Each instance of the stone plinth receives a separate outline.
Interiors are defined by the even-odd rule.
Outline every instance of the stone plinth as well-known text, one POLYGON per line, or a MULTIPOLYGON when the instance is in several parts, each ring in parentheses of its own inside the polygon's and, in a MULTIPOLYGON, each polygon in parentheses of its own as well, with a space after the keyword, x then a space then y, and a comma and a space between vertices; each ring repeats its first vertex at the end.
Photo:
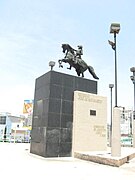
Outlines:
POLYGON ((72 138, 73 116, 73 101, 74 91, 78 90, 80 91, 92 93, 97 95, 97 81, 87 79, 70 75, 65 74, 53 71, 47 73, 36 79, 35 90, 34 102, 33 117, 32 124, 31 143, 30 152, 44 157, 58 157, 71 156, 72 148, 72 138))

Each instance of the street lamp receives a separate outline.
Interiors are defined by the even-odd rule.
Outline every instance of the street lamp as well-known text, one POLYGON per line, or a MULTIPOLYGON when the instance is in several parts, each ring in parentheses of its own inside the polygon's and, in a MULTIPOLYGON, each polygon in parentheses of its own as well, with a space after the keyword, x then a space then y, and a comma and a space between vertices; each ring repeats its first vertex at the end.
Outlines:
POLYGON ((109 87, 111 91, 110 90, 111 94, 111 102, 110 100, 111 107, 111 111, 110 112, 111 116, 110 120, 111 118, 110 129, 110 146, 111 146, 112 132, 112 89, 114 86, 114 84, 109 84, 109 87))
POLYGON ((129 71, 133 72, 133 76, 130 76, 131 79, 134 85, 134 104, 133 117, 134 121, 135 119, 135 67, 133 67, 129 69, 131 70, 129 71))
POLYGON ((120 30, 120 24, 116 23, 112 23, 110 27, 110 33, 113 33, 114 35, 114 42, 113 42, 109 40, 108 39, 109 44, 113 47, 112 48, 115 52, 115 107, 117 107, 117 63, 116 48, 116 34, 118 34, 120 30))
POLYGON ((133 116, 133 147, 135 147, 135 67, 132 67, 131 69, 130 67, 130 71, 134 73, 132 74, 134 75, 130 76, 130 78, 132 81, 134 85, 134 103, 133 116))
POLYGON ((53 70, 54 65, 55 67, 55 62, 54 61, 50 61, 49 64, 50 67, 51 65, 51 70, 53 70))

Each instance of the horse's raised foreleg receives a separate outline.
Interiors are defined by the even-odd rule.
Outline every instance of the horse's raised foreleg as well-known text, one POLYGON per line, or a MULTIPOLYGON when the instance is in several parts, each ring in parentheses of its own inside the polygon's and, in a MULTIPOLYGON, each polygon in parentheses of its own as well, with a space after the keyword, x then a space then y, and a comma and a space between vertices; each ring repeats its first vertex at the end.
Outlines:
POLYGON ((61 66, 63 69, 62 60, 58 60, 59 65, 59 69, 61 66))

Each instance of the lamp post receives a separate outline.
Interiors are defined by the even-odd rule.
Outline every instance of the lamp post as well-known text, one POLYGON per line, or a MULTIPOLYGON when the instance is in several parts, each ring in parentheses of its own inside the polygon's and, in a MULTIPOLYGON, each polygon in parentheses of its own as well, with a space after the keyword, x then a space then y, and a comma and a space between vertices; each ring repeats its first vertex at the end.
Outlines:
POLYGON ((130 68, 130 71, 134 73, 132 74, 134 75, 130 76, 130 78, 132 81, 134 85, 134 102, 133 115, 133 146, 135 149, 135 67, 131 67, 133 68, 130 68))
POLYGON ((109 95, 111 95, 110 98, 111 96, 110 101, 110 108, 111 106, 110 113, 110 121, 111 119, 110 126, 110 148, 111 146, 112 133, 112 89, 114 86, 114 84, 109 84, 109 86, 111 94, 109 95))
POLYGON ((118 34, 120 30, 120 24, 116 23, 112 23, 110 27, 110 33, 113 33, 114 35, 114 42, 108 40, 109 44, 113 47, 112 48, 115 52, 115 107, 117 107, 117 63, 116 48, 116 34, 118 34))
POLYGON ((54 65, 55 67, 55 62, 54 61, 50 61, 49 64, 50 67, 51 65, 51 70, 52 72, 54 65))
POLYGON ((116 45, 116 34, 118 34, 120 30, 120 24, 116 23, 112 23, 110 27, 110 33, 114 34, 114 42, 108 40, 108 41, 115 53, 115 107, 113 109, 113 115, 112 130, 111 147, 111 155, 114 156, 121 156, 121 152, 120 135, 120 110, 117 105, 117 62, 116 45))

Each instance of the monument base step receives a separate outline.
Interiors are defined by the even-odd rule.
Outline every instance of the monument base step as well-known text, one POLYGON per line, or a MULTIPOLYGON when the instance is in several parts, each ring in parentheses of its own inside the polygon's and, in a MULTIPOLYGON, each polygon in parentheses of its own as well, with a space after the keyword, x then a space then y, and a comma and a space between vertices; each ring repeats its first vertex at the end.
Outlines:
POLYGON ((124 164, 125 163, 129 163, 130 160, 134 158, 135 158, 135 148, 129 147, 131 148, 123 147, 121 149, 121 156, 119 157, 113 157, 111 154, 111 150, 109 147, 107 151, 99 151, 83 152, 74 152, 74 157, 77 158, 84 160, 91 161, 93 162, 102 164, 107 165, 118 167, 124 164))

